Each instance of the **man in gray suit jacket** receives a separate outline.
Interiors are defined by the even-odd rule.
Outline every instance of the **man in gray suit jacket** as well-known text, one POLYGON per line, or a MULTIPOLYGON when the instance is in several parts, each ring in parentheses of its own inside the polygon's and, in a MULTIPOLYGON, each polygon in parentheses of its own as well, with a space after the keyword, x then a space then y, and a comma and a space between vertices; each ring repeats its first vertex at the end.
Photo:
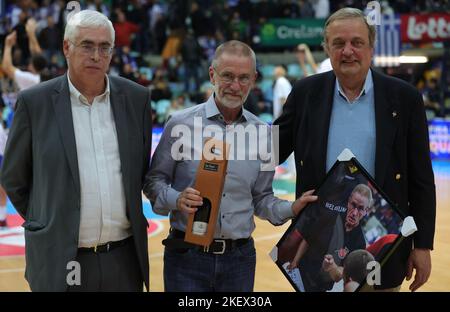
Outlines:
POLYGON ((148 90, 127 80, 106 75, 111 60, 114 41, 114 30, 108 18, 98 12, 85 10, 75 14, 68 21, 64 36, 63 51, 68 64, 68 73, 64 75, 19 93, 15 115, 7 143, 1 177, 1 181, 9 197, 17 210, 25 220, 26 262, 25 276, 32 291, 142 291, 144 286, 149 287, 149 271, 146 229, 148 225, 143 213, 141 192, 143 179, 148 168, 151 146, 151 119, 150 98, 148 90))

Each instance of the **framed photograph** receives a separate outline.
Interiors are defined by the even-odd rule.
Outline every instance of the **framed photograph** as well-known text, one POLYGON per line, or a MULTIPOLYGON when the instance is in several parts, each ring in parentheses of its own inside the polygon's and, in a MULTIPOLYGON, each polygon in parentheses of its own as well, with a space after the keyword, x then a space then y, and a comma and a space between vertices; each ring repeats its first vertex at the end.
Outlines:
POLYGON ((359 291, 366 283, 372 265, 377 265, 381 268, 403 237, 401 232, 404 216, 375 183, 373 179, 366 171, 356 158, 343 161, 338 160, 330 170, 322 184, 314 194, 319 196, 317 201, 309 204, 297 217, 271 252, 271 257, 295 289, 300 292, 353 291, 359 291))

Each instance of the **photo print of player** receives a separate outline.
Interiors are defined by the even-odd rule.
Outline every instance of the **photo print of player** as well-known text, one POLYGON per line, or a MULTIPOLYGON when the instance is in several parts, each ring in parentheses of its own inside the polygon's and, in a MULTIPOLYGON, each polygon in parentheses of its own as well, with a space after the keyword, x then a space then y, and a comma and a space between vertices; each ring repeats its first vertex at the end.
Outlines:
POLYGON ((274 261, 295 289, 302 292, 351 291, 359 290, 366 282, 366 276, 370 272, 368 264, 375 260, 382 266, 403 237, 400 232, 404 217, 381 190, 376 186, 373 179, 356 159, 356 157, 346 161, 337 161, 328 173, 323 183, 315 193, 318 197, 317 201, 309 204, 294 221, 277 244, 272 253, 274 261))

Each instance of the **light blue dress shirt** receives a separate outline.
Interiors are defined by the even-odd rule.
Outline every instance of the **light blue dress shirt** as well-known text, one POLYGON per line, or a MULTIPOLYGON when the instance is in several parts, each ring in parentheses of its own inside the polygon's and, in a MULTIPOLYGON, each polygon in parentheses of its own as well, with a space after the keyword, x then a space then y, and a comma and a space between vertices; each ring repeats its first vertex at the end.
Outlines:
POLYGON ((374 96, 374 91, 371 70, 369 70, 365 80, 364 86, 359 96, 352 102, 349 101, 343 92, 337 79, 334 93, 334 97, 329 129, 327 151, 327 155, 326 170, 329 171, 337 159, 340 153, 346 148, 350 149, 359 161, 372 177, 374 177, 375 169, 376 132, 374 96))

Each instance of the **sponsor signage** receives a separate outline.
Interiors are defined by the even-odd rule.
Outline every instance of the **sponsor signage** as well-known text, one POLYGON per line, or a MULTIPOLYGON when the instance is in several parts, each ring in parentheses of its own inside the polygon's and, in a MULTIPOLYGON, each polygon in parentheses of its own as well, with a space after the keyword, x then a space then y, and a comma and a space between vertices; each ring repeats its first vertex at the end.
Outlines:
POLYGON ((406 14, 401 16, 401 36, 402 42, 434 42, 450 40, 450 14, 406 14))
POLYGON ((429 122, 429 131, 430 151, 432 159, 445 159, 450 160, 450 120, 435 119, 429 122))
POLYGON ((263 46, 294 46, 300 43, 305 43, 311 45, 319 45, 322 41, 322 34, 325 22, 325 19, 269 19, 265 25, 261 28, 260 35, 261 40, 260 44, 263 46))

